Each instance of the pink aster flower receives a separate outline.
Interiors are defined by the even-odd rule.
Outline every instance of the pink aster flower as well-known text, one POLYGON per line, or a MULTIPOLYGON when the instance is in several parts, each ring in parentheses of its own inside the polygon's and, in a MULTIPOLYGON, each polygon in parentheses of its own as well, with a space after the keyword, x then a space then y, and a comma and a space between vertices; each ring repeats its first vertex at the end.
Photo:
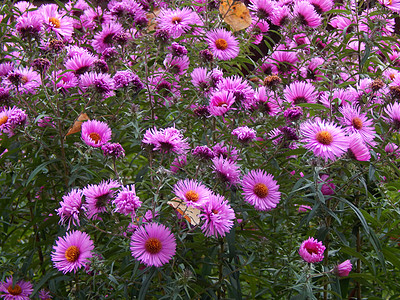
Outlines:
POLYGON ((378 2, 382 5, 386 7, 394 12, 400 13, 400 0, 378 0, 378 2))
POLYGON ((400 105, 398 102, 394 102, 396 103, 390 104, 384 109, 384 112, 389 116, 387 117, 383 117, 384 120, 392 126, 395 130, 399 130, 400 128, 400 105))
POLYGON ((254 98, 253 103, 251 103, 250 107, 246 106, 247 109, 252 108, 254 109, 257 108, 267 115, 273 116, 277 114, 280 110, 280 108, 277 100, 276 97, 273 92, 268 91, 264 86, 258 88, 254 94, 254 98))
POLYGON ((271 19, 271 23, 277 26, 282 26, 289 22, 291 18, 289 10, 287 6, 279 6, 274 9, 274 12, 270 18, 271 19))
POLYGON ((185 55, 181 56, 174 56, 171 54, 167 54, 167 55, 163 63, 167 70, 173 74, 181 75, 185 74, 189 66, 190 62, 188 56, 185 55))
POLYGON ((154 146, 153 147, 152 151, 161 151, 165 153, 169 153, 184 154, 186 153, 189 146, 187 139, 183 137, 182 133, 174 127, 170 127, 168 128, 157 130, 159 129, 155 128, 146 130, 142 143, 154 146))
POLYGON ((105 143, 101 148, 103 152, 103 155, 107 157, 112 157, 115 159, 126 156, 125 155, 125 151, 121 145, 122 144, 116 143, 105 143))
MULTIPOLYGON (((74 73, 72 72, 68 72, 64 73, 60 71, 56 72, 55 73, 56 84, 57 88, 61 88, 65 90, 78 86, 78 80, 74 73)), ((54 80, 53 83, 54 85, 54 80)))
POLYGON ((200 216, 204 223, 201 228, 203 233, 207 236, 224 237, 226 233, 230 231, 233 226, 233 221, 235 218, 235 213, 228 202, 224 197, 220 195, 216 195, 212 194, 209 201, 203 206, 200 216))
POLYGON ((347 277, 352 269, 352 265, 350 261, 351 260, 347 260, 343 262, 342 263, 337 265, 331 272, 332 272, 339 277, 347 277))
POLYGON ((138 208, 141 207, 142 202, 140 200, 138 196, 136 195, 135 186, 134 184, 131 185, 122 187, 122 191, 119 191, 119 192, 113 201, 113 204, 116 206, 115 211, 125 215, 127 216, 130 214, 133 216, 138 208))
POLYGON ((89 263, 89 259, 93 256, 92 251, 94 248, 93 242, 88 234, 84 232, 76 231, 71 231, 66 233, 66 236, 60 237, 57 241, 55 246, 53 246, 53 251, 51 255, 51 258, 54 264, 54 267, 61 271, 65 274, 72 271, 75 273, 80 268, 85 267, 86 264, 89 263))
POLYGON ((17 87, 20 94, 36 94, 37 89, 41 86, 41 79, 39 74, 31 68, 26 67, 22 68, 14 69, 13 71, 9 72, 7 78, 4 82, 7 86, 13 85, 17 87))
POLYGON ((42 16, 45 25, 48 30, 53 31, 58 35, 67 39, 71 37, 74 29, 73 24, 73 19, 69 17, 65 16, 65 13, 58 13, 58 5, 54 4, 45 4, 41 5, 39 11, 42 16))
POLYGON ((220 91, 228 91, 232 93, 236 102, 244 102, 244 106, 248 106, 245 104, 254 99, 254 91, 248 82, 244 81, 242 77, 236 75, 231 77, 223 78, 220 79, 217 84, 217 89, 220 91))
POLYGON ((107 123, 95 120, 90 120, 83 123, 81 129, 81 136, 85 143, 90 146, 95 147, 100 147, 108 142, 111 138, 112 133, 110 128, 108 127, 107 123))
POLYGON ((41 289, 39 292, 39 299, 42 300, 50 300, 52 299, 52 295, 51 297, 50 292, 45 290, 46 289, 41 289))
POLYGON ((154 223, 150 223, 140 227, 132 234, 130 247, 133 257, 145 265, 150 266, 160 267, 165 264, 175 255, 176 249, 176 240, 174 236, 168 228, 161 224, 154 223))
POLYGON ((18 281, 13 284, 13 278, 12 276, 7 278, 5 282, 0 282, 0 293, 1 291, 0 297, 4 298, 6 300, 29 300, 31 295, 33 291, 32 284, 28 282, 21 280, 18 281))
POLYGON ((68 222, 68 226, 67 229, 69 230, 71 223, 75 226, 79 226, 80 222, 79 217, 82 212, 86 211, 86 207, 83 205, 82 200, 83 195, 82 190, 78 189, 72 189, 68 194, 63 196, 63 200, 60 202, 61 208, 56 209, 57 213, 60 217, 59 223, 64 224, 68 222))
POLYGON ((113 37, 117 34, 123 32, 123 28, 121 24, 114 22, 108 22, 110 23, 103 24, 102 31, 99 32, 95 34, 93 40, 92 45, 95 51, 99 52, 97 53, 102 53, 106 48, 111 47, 112 47, 113 43, 113 37))
POLYGON ((7 108, 5 105, 0 111, 0 133, 2 132, 7 133, 10 135, 14 134, 13 130, 17 128, 18 126, 22 126, 25 125, 27 118, 26 112, 14 106, 11 108, 7 108))
POLYGON ((96 59, 93 55, 86 52, 82 52, 84 53, 74 55, 65 62, 65 66, 67 70, 68 69, 73 70, 76 75, 81 75, 88 71, 91 66, 92 66, 96 59))
POLYGON ((177 38, 186 33, 191 31, 193 25, 203 25, 197 13, 186 7, 180 9, 161 9, 160 13, 156 19, 159 29, 167 31, 173 38, 177 38))
POLYGON ((350 157, 359 161, 369 161, 371 157, 370 150, 368 146, 365 143, 362 138, 359 134, 352 134, 349 138, 349 147, 348 151, 350 157))
POLYGON ((115 191, 114 189, 120 188, 120 184, 116 181, 112 180, 107 181, 103 180, 100 184, 96 185, 89 185, 83 189, 83 193, 85 197, 87 205, 87 215, 89 219, 99 219, 98 214, 106 212, 108 207, 107 207, 111 199, 114 197, 115 191))
POLYGON ((322 243, 315 239, 311 237, 310 237, 302 243, 299 249, 299 253, 300 255, 306 262, 311 263, 316 263, 322 261, 324 258, 324 252, 326 248, 322 243))
POLYGON ((270 68, 271 72, 275 74, 281 74, 286 75, 291 73, 295 71, 295 66, 299 59, 296 51, 290 51, 283 45, 278 46, 276 51, 272 52, 271 59, 264 61, 265 66, 262 65, 261 68, 270 68))
POLYGON ((294 82, 285 88, 284 92, 284 96, 287 101, 292 103, 296 105, 300 103, 315 103, 318 95, 316 91, 314 86, 310 83, 306 82, 294 82))
POLYGON ((39 38, 39 33, 40 33, 42 29, 43 21, 42 15, 36 12, 35 13, 31 12, 29 14, 25 14, 17 18, 15 27, 22 39, 27 38, 27 39, 34 38, 39 38))
POLYGON ((328 174, 324 174, 320 176, 321 180, 325 183, 321 186, 321 193, 324 195, 333 195, 335 192, 336 187, 334 183, 333 184, 333 179, 329 179, 328 180, 329 176, 328 174))
POLYGON ((341 122, 340 123, 346 125, 344 129, 349 135, 354 133, 359 134, 365 143, 372 145, 377 144, 373 141, 375 137, 375 130, 374 125, 372 120, 367 118, 365 113, 361 113, 359 106, 353 105, 346 105, 339 108, 339 112, 344 116, 337 119, 341 122))
POLYGON ((268 211, 276 207, 280 200, 281 196, 277 182, 272 175, 267 173, 263 170, 253 170, 244 176, 242 181, 243 191, 244 200, 254 206, 256 210, 268 211))
POLYGON ((115 83, 114 81, 108 73, 87 72, 80 76, 80 86, 85 92, 91 90, 105 96, 109 96, 112 95, 115 88, 115 83))
POLYGON ((331 10, 334 4, 334 1, 332 0, 309 0, 310 4, 311 3, 315 10, 318 14, 322 14, 324 12, 331 10))
POLYGON ((318 119, 314 121, 310 120, 300 125, 300 131, 303 138, 303 142, 307 144, 303 147, 313 151, 315 155, 324 158, 326 162, 328 159, 335 160, 347 151, 349 144, 349 139, 345 134, 342 128, 332 122, 327 122, 323 120, 318 119))
POLYGON ((180 199, 185 201, 188 205, 196 207, 202 207, 208 202, 211 195, 211 191, 203 184, 191 179, 186 179, 184 180, 179 180, 174 186, 173 191, 176 196, 180 199))
POLYGON ((220 156, 221 157, 216 157, 212 159, 213 165, 213 173, 215 173, 218 179, 219 179, 223 182, 225 182, 230 185, 234 185, 238 183, 239 183, 240 179, 239 180, 240 174, 240 169, 238 165, 233 161, 231 161, 220 156))
POLYGON ((243 126, 237 128, 232 131, 232 135, 236 136, 239 142, 243 143, 247 143, 250 141, 254 140, 256 137, 256 132, 254 129, 250 128, 247 126, 243 126))
POLYGON ((206 40, 209 46, 210 50, 215 57, 221 60, 230 60, 238 56, 240 51, 239 44, 238 40, 232 35, 232 33, 224 29, 220 28, 221 29, 216 29, 207 33, 207 37, 206 40))
POLYGON ((208 110, 210 114, 216 116, 220 116, 224 115, 227 111, 229 111, 235 100, 233 93, 225 90, 221 91, 218 91, 214 92, 210 99, 208 110))
POLYGON ((275 9, 277 6, 275 1, 267 0, 250 0, 249 10, 253 12, 258 18, 256 19, 262 19, 260 20, 266 19, 270 19, 273 14, 275 9))
POLYGON ((293 10, 293 15, 298 19, 300 24, 306 26, 313 28, 315 28, 321 25, 322 21, 321 17, 315 10, 313 6, 307 1, 299 1, 294 3, 293 10))

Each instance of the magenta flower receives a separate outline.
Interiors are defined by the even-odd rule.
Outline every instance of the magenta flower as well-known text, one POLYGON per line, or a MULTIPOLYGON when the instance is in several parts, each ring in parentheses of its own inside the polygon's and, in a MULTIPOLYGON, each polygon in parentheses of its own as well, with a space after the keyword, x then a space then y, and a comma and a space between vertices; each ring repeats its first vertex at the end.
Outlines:
POLYGON ((113 43, 113 37, 117 34, 123 32, 123 28, 121 24, 114 22, 108 22, 110 23, 103 24, 102 29, 103 30, 95 34, 93 40, 92 45, 95 51, 99 52, 97 53, 101 53, 107 48, 112 47, 113 43))
POLYGON ((390 104, 384 109, 385 113, 390 117, 383 117, 384 120, 392 126, 395 130, 399 130, 400 128, 400 105, 398 102, 394 102, 396 103, 390 104))
POLYGON ((356 106, 349 105, 345 105, 339 108, 340 113, 344 116, 338 118, 341 124, 345 124, 347 126, 343 129, 350 135, 354 133, 359 135, 365 143, 372 145, 377 144, 373 141, 375 137, 375 130, 374 125, 372 120, 367 118, 365 113, 360 113, 360 107, 356 106))
POLYGON ((239 180, 240 174, 240 169, 238 165, 233 161, 231 161, 220 156, 221 157, 216 157, 212 159, 213 165, 213 173, 215 173, 218 179, 219 179, 223 182, 225 182, 230 185, 233 185, 239 183, 240 179, 239 180))
POLYGON ((328 122, 317 119, 318 120, 312 121, 310 120, 306 122, 301 124, 300 129, 303 140, 306 144, 304 147, 313 151, 315 155, 324 158, 326 162, 328 159, 335 160, 347 151, 349 144, 349 140, 340 127, 332 122, 328 122))
POLYGON ((84 51, 83 53, 77 54, 74 55, 65 62, 65 66, 67 70, 68 69, 73 70, 76 75, 81 75, 89 71, 90 67, 92 66, 96 59, 93 55, 88 53, 89 52, 84 51))
POLYGON ((302 103, 315 103, 317 98, 317 91, 316 93, 315 88, 311 83, 305 82, 294 82, 285 88, 284 92, 284 96, 287 101, 292 103, 295 105, 302 103))
POLYGON ((253 170, 244 176, 242 181, 243 191, 244 200, 254 206, 256 210, 268 211, 276 207, 279 202, 281 197, 281 193, 279 191, 279 186, 276 180, 274 180, 272 175, 267 173, 263 170, 257 169, 259 170, 253 170))
POLYGON ((221 60, 230 60, 238 56, 240 51, 239 44, 238 40, 233 36, 231 32, 220 28, 221 29, 216 29, 207 33, 207 37, 206 40, 209 46, 210 50, 215 57, 221 60))
POLYGON ((105 97, 113 96, 113 92, 115 88, 115 83, 109 74, 105 73, 87 72, 80 76, 80 86, 84 92, 91 90, 98 93, 103 95, 105 97))
POLYGON ((256 131, 253 129, 246 126, 242 126, 237 128, 232 131, 232 135, 236 136, 239 142, 243 143, 247 143, 255 139, 256 137, 256 131))
POLYGON ((80 268, 85 267, 89 260, 92 256, 92 251, 94 248, 93 242, 88 234, 84 232, 76 231, 66 232, 66 236, 60 237, 57 241, 55 246, 53 246, 53 251, 51 255, 51 258, 54 264, 54 267, 61 271, 65 274, 72 271, 75 273, 80 268))
POLYGON ((25 111, 18 108, 14 106, 11 108, 7 108, 5 105, 0 111, 0 133, 3 132, 10 134, 8 135, 13 135, 13 130, 19 126, 21 126, 25 125, 27 117, 25 111))
POLYGON ((158 27, 162 30, 166 30, 173 38, 177 38, 184 34, 188 32, 192 29, 192 25, 203 25, 200 19, 196 13, 188 8, 184 7, 185 8, 172 10, 173 9, 162 9, 159 14, 156 20, 158 24, 158 27))
POLYGON ((216 116, 221 116, 228 112, 235 101, 234 93, 224 90, 220 91, 214 92, 210 100, 208 110, 210 114, 216 116))
POLYGON ((306 262, 311 263, 316 263, 322 261, 324 258, 324 252, 326 248, 322 243, 315 239, 311 237, 310 236, 307 240, 303 241, 299 249, 299 253, 300 255, 306 262))
POLYGON ((13 278, 12 276, 8 278, 7 278, 5 282, 0 282, 0 293, 1 291, 0 297, 4 298, 6 300, 29 300, 30 296, 33 291, 32 284, 28 282, 22 280, 16 281, 13 286, 13 278))
POLYGON ((321 25, 322 21, 321 16, 317 13, 312 5, 307 1, 299 1, 294 3, 293 10, 293 15, 298 19, 300 24, 306 26, 313 28, 315 28, 321 25))
POLYGON ((249 105, 245 105, 247 109, 254 108, 252 109, 258 108, 267 115, 273 116, 280 112, 280 108, 276 97, 273 92, 268 91, 264 86, 262 86, 257 89, 254 94, 253 99, 254 97, 254 102, 249 105))
POLYGON ((230 231, 233 226, 233 221, 235 218, 235 214, 233 210, 228 202, 224 197, 220 195, 216 195, 212 194, 208 202, 203 206, 201 215, 200 216, 204 223, 201 228, 203 232, 206 236, 224 237, 226 233, 230 231))
POLYGON ((46 29, 54 32, 58 35, 65 38, 65 39, 69 39, 72 35, 74 30, 73 25, 73 19, 58 12, 58 5, 54 4, 44 4, 40 6, 39 12, 42 16, 44 24, 46 25, 46 29))
POLYGON ((160 267, 165 264, 175 255, 176 249, 176 240, 174 236, 168 228, 161 224, 154 223, 150 223, 138 228, 131 236, 131 248, 132 256, 136 259, 148 266, 153 266, 160 267))
POLYGON ((299 205, 298 210, 298 212, 306 212, 313 209, 312 208, 312 207, 305 205, 299 205))
POLYGON ((152 151, 161 151, 165 153, 169 153, 184 154, 186 153, 189 146, 187 139, 183 137, 182 133, 177 129, 175 127, 171 127, 163 129, 157 130, 159 129, 155 128, 146 130, 142 143, 154 146, 153 147, 152 151))
POLYGON ((351 260, 347 260, 336 266, 335 267, 332 271, 333 273, 339 277, 347 277, 352 269, 352 265, 350 261, 351 260))
POLYGON ((21 94, 36 94, 37 89, 41 86, 41 79, 39 74, 30 67, 21 68, 15 69, 13 71, 9 72, 7 78, 4 82, 6 86, 14 85, 14 86, 18 87, 18 92, 21 94))
POLYGON ((90 120, 83 123, 81 129, 81 136, 85 143, 90 146, 95 147, 100 147, 108 142, 111 138, 112 133, 110 128, 108 127, 107 123, 95 120, 90 120))
POLYGON ((197 207, 204 206, 208 202, 211 195, 211 191, 203 184, 191 179, 186 179, 184 180, 179 180, 174 186, 173 191, 176 196, 180 199, 185 201, 188 205, 197 207))
POLYGON ((362 138, 359 134, 352 134, 349 138, 350 144, 349 142, 349 147, 348 151, 350 157, 359 161, 369 161, 371 157, 370 150, 368 146, 365 143, 362 138))
POLYGON ((329 176, 328 174, 324 174, 320 176, 321 180, 325 183, 321 186, 321 193, 324 195, 333 195, 335 192, 336 187, 334 183, 333 182, 332 183, 333 179, 329 179, 328 180, 329 176))
POLYGON ((86 211, 86 207, 83 205, 82 200, 83 195, 82 190, 78 189, 72 189, 67 195, 63 196, 63 201, 60 202, 61 208, 56 209, 57 213, 60 217, 59 223, 64 224, 68 222, 68 226, 67 229, 70 229, 71 223, 75 226, 79 226, 80 222, 79 217, 82 212, 86 211))
POLYGON ((119 192, 113 201, 113 204, 116 206, 115 211, 125 215, 127 216, 130 214, 134 215, 136 211, 141 205, 142 203, 137 195, 136 196, 135 185, 133 184, 129 186, 122 187, 122 191, 119 191, 119 192))

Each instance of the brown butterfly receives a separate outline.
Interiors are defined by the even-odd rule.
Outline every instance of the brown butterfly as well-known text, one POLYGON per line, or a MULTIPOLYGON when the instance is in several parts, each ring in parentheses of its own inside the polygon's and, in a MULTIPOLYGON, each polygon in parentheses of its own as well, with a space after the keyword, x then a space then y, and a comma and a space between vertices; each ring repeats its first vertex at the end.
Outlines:
POLYGON ((234 31, 238 31, 249 27, 252 21, 249 11, 245 4, 240 1, 228 0, 222 0, 220 5, 219 10, 225 22, 231 26, 234 31))

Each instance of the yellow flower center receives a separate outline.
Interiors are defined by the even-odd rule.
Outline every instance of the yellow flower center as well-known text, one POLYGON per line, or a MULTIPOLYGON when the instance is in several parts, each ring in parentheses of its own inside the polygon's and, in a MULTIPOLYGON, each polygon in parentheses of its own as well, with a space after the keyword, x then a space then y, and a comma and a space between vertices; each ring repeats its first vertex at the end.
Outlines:
POLYGON ((21 81, 23 82, 21 83, 25 83, 24 84, 28 82, 29 80, 27 76, 22 76, 21 81))
POLYGON ((160 252, 162 248, 162 245, 159 239, 155 238, 150 238, 146 241, 145 246, 146 251, 152 254, 156 254, 160 252))
POLYGON ((195 191, 191 190, 187 192, 186 191, 185 197, 188 201, 195 202, 197 202, 199 199, 199 194, 195 191))
POLYGON ((352 124, 355 129, 359 130, 363 127, 363 123, 361 119, 357 117, 356 117, 352 119, 352 124))
POLYGON ((50 23, 53 24, 54 27, 56 28, 60 28, 60 20, 54 17, 50 17, 49 20, 50 23))
POLYGON ((263 198, 267 197, 269 193, 269 189, 268 188, 265 184, 261 183, 258 183, 254 186, 253 191, 259 198, 263 198))
POLYGON ((181 17, 177 16, 176 16, 172 18, 172 23, 177 24, 178 24, 182 21, 181 17))
POLYGON ((330 145, 332 143, 333 139, 332 134, 330 132, 326 131, 321 131, 316 134, 316 140, 320 143, 324 145, 330 145))
POLYGON ((227 49, 228 45, 227 41, 224 39, 220 38, 215 41, 216 48, 220 50, 224 50, 227 49))
POLYGON ((16 296, 21 294, 22 292, 22 291, 21 287, 17 284, 14 285, 14 289, 12 286, 12 284, 10 284, 7 289, 8 292, 12 295, 16 296))
POLYGON ((8 117, 9 116, 5 115, 4 116, 0 118, 0 126, 6 123, 8 119, 8 117))
POLYGON ((94 144, 99 144, 97 143, 101 140, 101 136, 98 133, 94 132, 93 132, 89 134, 89 137, 96 143, 94 144))
POLYGON ((78 260, 80 253, 80 251, 78 247, 76 246, 70 246, 65 252, 65 258, 66 258, 68 262, 74 262, 78 260))

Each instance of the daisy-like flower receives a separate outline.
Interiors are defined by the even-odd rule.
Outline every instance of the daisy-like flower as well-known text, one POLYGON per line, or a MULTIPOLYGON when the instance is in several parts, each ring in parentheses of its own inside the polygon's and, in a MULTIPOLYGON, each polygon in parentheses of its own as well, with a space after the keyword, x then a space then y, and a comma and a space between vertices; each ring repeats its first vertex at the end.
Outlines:
POLYGON ((106 96, 107 95, 111 95, 115 89, 115 85, 114 81, 109 74, 92 72, 87 72, 80 76, 80 87, 84 90, 82 91, 87 91, 90 89, 98 93, 106 96))
POLYGON ((306 262, 311 263, 316 263, 322 261, 324 258, 324 252, 326 248, 322 243, 315 239, 311 237, 310 236, 307 240, 303 241, 299 249, 299 253, 300 255, 306 262))
POLYGON ((96 185, 89 185, 83 189, 83 193, 85 197, 87 205, 87 215, 89 219, 99 219, 98 214, 103 213, 107 211, 107 206, 112 198, 113 198, 116 191, 112 189, 116 189, 120 187, 120 185, 117 181, 111 180, 107 181, 103 180, 100 184, 96 185))
POLYGON ((81 136, 85 143, 90 146, 95 147, 100 147, 108 142, 111 138, 112 133, 110 128, 108 127, 107 123, 95 120, 90 120, 83 123, 81 129, 81 136))
POLYGON ((311 3, 315 10, 318 14, 322 14, 324 12, 331 10, 334 4, 334 1, 332 0, 309 0, 310 4, 311 3))
POLYGON ((133 91, 137 92, 144 88, 144 86, 140 79, 136 74, 129 70, 123 70, 121 71, 117 71, 114 76, 113 78, 115 82, 115 87, 116 89, 123 88, 131 88, 133 91))
POLYGON ((216 157, 212 159, 213 165, 213 173, 215 173, 218 179, 230 185, 234 185, 238 183, 239 183, 240 179, 239 180, 240 174, 240 169, 238 165, 233 161, 231 161, 220 156, 221 157, 216 157))
POLYGON ((149 223, 140 227, 132 234, 130 247, 133 257, 145 265, 150 266, 160 267, 165 264, 175 255, 176 249, 176 240, 174 236, 168 228, 161 224, 153 223, 149 223))
POLYGON ((350 144, 349 142, 349 147, 348 152, 350 157, 359 161, 369 161, 371 157, 370 150, 368 146, 365 143, 362 138, 359 134, 352 134, 349 138, 350 144))
POLYGON ((192 155, 197 158, 201 161, 206 161, 210 160, 215 157, 215 153, 207 146, 197 146, 196 148, 192 150, 192 155))
POLYGON ((68 222, 68 231, 72 223, 75 226, 79 226, 80 222, 79 217, 82 212, 86 211, 86 207, 83 205, 82 200, 83 195, 82 190, 78 189, 74 189, 67 194, 63 196, 63 200, 60 202, 61 208, 56 209, 57 213, 60 217, 60 223, 64 224, 68 222))
POLYGON ((45 290, 46 289, 41 289, 39 292, 39 299, 42 300, 48 300, 52 299, 52 295, 51 297, 50 292, 45 290))
POLYGON ((284 92, 284 96, 287 101, 292 103, 296 105, 300 103, 315 103, 318 96, 314 86, 310 83, 306 82, 294 82, 285 88, 284 92))
POLYGON ((220 91, 228 91, 232 93, 236 101, 243 102, 245 104, 250 101, 254 98, 254 91, 250 85, 239 76, 231 76, 233 77, 221 78, 217 84, 217 89, 220 91))
POLYGON ((28 282, 21 280, 17 281, 13 286, 13 278, 12 276, 8 278, 7 278, 5 282, 0 282, 0 293, 1 291, 0 297, 5 299, 6 300, 29 300, 30 296, 33 291, 32 284, 28 282))
POLYGON ((171 163, 170 167, 170 171, 174 173, 174 174, 179 173, 177 172, 184 169, 184 168, 187 164, 187 159, 186 155, 182 155, 180 156, 175 158, 173 162, 171 163))
POLYGON ((277 114, 280 110, 277 100, 275 96, 272 92, 267 91, 267 89, 263 86, 258 88, 254 94, 254 100, 252 104, 250 105, 245 105, 247 109, 253 108, 253 109, 257 108, 267 115, 273 116, 277 114))
POLYGON ((113 201, 113 204, 116 206, 115 211, 125 215, 127 216, 130 214, 134 215, 136 210, 140 207, 142 203, 137 195, 136 196, 135 185, 133 184, 129 186, 122 187, 122 191, 119 191, 119 192, 113 201))
POLYGON ((224 141, 221 142, 216 144, 215 144, 212 149, 214 153, 214 157, 218 157, 222 156, 223 158, 228 160, 232 162, 234 162, 238 160, 240 160, 237 148, 233 147, 229 147, 229 151, 227 146, 224 146, 224 141))
POLYGON ((17 87, 20 94, 35 94, 37 90, 41 84, 41 79, 39 73, 35 72, 32 68, 25 67, 25 68, 14 69, 13 71, 9 72, 7 78, 4 82, 7 85, 13 85, 17 87))
POLYGON ((186 33, 192 30, 192 25, 197 25, 201 26, 202 23, 197 13, 186 7, 180 9, 161 9, 160 13, 156 19, 159 29, 167 31, 173 38, 177 38, 186 33))
POLYGON ((307 1, 299 1, 294 3, 293 10, 293 15, 298 19, 300 24, 306 26, 313 28, 315 28, 321 25, 322 21, 321 16, 317 13, 312 5, 307 1))
POLYGON ((267 173, 263 170, 253 170, 244 176, 242 181, 243 191, 244 200, 254 206, 256 210, 268 211, 276 207, 280 200, 281 196, 277 182, 272 175, 267 173))
POLYGON ((54 4, 45 4, 40 7, 39 12, 42 16, 44 24, 46 24, 48 30, 53 31, 58 35, 67 39, 71 37, 74 29, 73 24, 73 19, 62 14, 58 12, 58 5, 54 4))
POLYGON ((315 155, 324 158, 326 162, 328 159, 335 160, 348 150, 349 143, 349 139, 345 134, 342 128, 332 122, 321 121, 319 118, 314 121, 310 120, 300 125, 300 131, 303 138, 303 142, 307 144, 303 147, 313 151, 315 155))
POLYGON ((60 237, 57 241, 55 246, 53 246, 53 251, 51 255, 51 258, 54 264, 54 267, 61 271, 65 274, 73 271, 75 274, 78 269, 84 267, 88 262, 89 264, 89 259, 93 256, 92 251, 94 248, 93 242, 88 234, 84 232, 76 231, 71 231, 66 233, 66 236, 60 237))
POLYGON ((185 56, 174 56, 171 54, 167 54, 167 55, 164 61, 164 65, 168 71, 172 73, 172 74, 183 75, 185 74, 189 66, 190 61, 189 60, 188 56, 184 55, 185 56))
MULTIPOLYGON (((73 72, 69 72, 63 73, 61 71, 57 71, 55 75, 56 79, 56 84, 57 88, 61 88, 65 90, 78 86, 78 80, 74 73, 73 72)), ((54 85, 54 80, 53 83, 54 85)))
POLYGON ((211 191, 205 186, 203 184, 191 179, 187 179, 183 180, 179 180, 174 186, 173 191, 176 196, 180 199, 185 201, 188 205, 196 207, 203 207, 208 202, 211 195, 211 191))
POLYGON ((355 133, 360 135, 364 142, 372 146, 376 144, 374 141, 375 129, 373 125, 373 121, 367 118, 365 113, 360 113, 360 108, 356 105, 346 105, 339 108, 339 112, 344 116, 338 118, 341 124, 348 125, 343 129, 350 135, 355 133))
POLYGON ((210 99, 208 110, 211 115, 217 116, 221 116, 225 114, 231 107, 235 101, 235 98, 233 94, 234 93, 224 90, 220 91, 218 91, 214 93, 210 99))
POLYGON ((266 19, 270 19, 273 14, 276 7, 277 6, 275 1, 267 0, 250 0, 250 4, 249 9, 250 10, 261 20, 266 19))
POLYGON ((102 31, 96 33, 93 39, 92 45, 95 51, 99 52, 97 53, 102 53, 106 48, 111 47, 112 47, 113 43, 113 37, 117 34, 123 32, 123 28, 121 24, 114 22, 108 22, 110 23, 103 24, 102 31))
POLYGON ((266 66, 262 65, 261 68, 270 68, 273 74, 281 74, 286 75, 291 73, 295 71, 295 65, 299 60, 296 51, 288 51, 284 45, 280 45, 277 49, 271 56, 271 59, 265 61, 266 66))
POLYGON ((67 70, 68 69, 73 70, 76 75, 81 75, 87 72, 93 64, 95 62, 96 58, 92 55, 86 52, 82 52, 84 53, 74 55, 65 62, 65 66, 67 70))
POLYGON ((232 135, 236 136, 239 142, 243 143, 247 143, 255 139, 256 137, 256 132, 254 129, 250 128, 247 126, 243 126, 237 128, 232 131, 232 135))
POLYGON ((103 151, 103 155, 106 156, 116 158, 124 157, 125 155, 125 151, 121 145, 122 144, 116 143, 105 143, 101 148, 103 151))
POLYGON ((228 202, 224 197, 220 195, 216 195, 212 194, 209 201, 203 206, 202 211, 200 218, 205 221, 201 228, 203 232, 206 236, 224 237, 226 233, 230 231, 233 226, 233 221, 235 218, 235 214, 233 210, 228 202))
POLYGON ((221 29, 216 29, 207 33, 207 37, 206 40, 209 46, 210 50, 215 57, 221 60, 230 60, 238 56, 240 51, 239 44, 238 40, 232 35, 232 33, 224 29, 220 28, 221 29))
POLYGON ((38 12, 32 13, 32 12, 28 14, 25 14, 17 18, 15 27, 21 38, 38 38, 41 30, 42 29, 43 21, 41 14, 37 13, 38 12))
POLYGON ((396 103, 390 104, 384 109, 384 112, 390 117, 383 117, 384 120, 392 126, 395 130, 399 130, 400 128, 400 105, 398 102, 394 102, 396 103))
POLYGON ((153 151, 161 151, 167 153, 171 153, 182 154, 186 153, 189 146, 187 139, 183 137, 182 133, 174 127, 170 127, 163 129, 159 130, 155 128, 147 130, 142 141, 144 144, 148 144, 153 146, 153 151))
POLYGON ((11 108, 3 107, 0 111, 0 132, 4 132, 9 134, 12 135, 13 133, 13 129, 17 128, 17 127, 25 124, 26 122, 27 116, 25 111, 14 106, 11 108))
POLYGON ((343 262, 342 263, 337 265, 331 272, 333 272, 336 276, 341 277, 347 277, 352 269, 352 265, 350 261, 351 260, 347 260, 343 262))
POLYGON ((382 5, 386 7, 394 12, 400 13, 400 0, 378 0, 378 2, 382 5))
POLYGON ((274 12, 270 18, 271 19, 271 23, 277 26, 282 26, 289 22, 291 18, 289 10, 287 6, 279 6, 274 9, 274 12))

